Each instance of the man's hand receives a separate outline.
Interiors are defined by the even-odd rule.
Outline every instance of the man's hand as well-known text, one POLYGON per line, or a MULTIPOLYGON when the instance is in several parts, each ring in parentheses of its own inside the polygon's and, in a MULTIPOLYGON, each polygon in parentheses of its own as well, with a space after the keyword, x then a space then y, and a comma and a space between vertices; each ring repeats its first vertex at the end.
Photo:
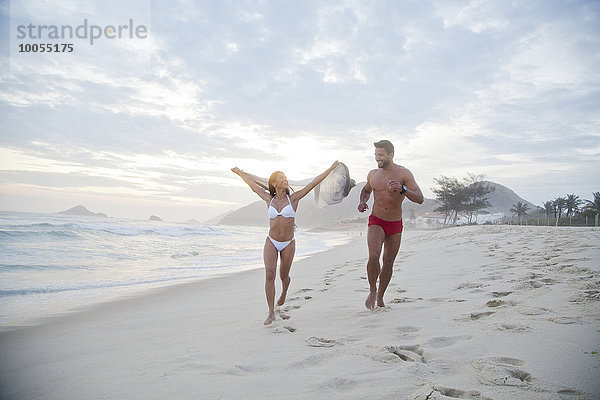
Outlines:
POLYGON ((388 191, 397 192, 398 190, 402 190, 402 185, 399 181, 393 180, 389 180, 388 183, 388 191))
POLYGON ((363 212, 367 210, 369 208, 366 202, 361 202, 363 203, 360 203, 358 207, 358 211, 362 213, 363 212))
POLYGON ((238 167, 235 167, 231 169, 232 173, 233 171, 234 173, 239 175, 241 171, 238 167))

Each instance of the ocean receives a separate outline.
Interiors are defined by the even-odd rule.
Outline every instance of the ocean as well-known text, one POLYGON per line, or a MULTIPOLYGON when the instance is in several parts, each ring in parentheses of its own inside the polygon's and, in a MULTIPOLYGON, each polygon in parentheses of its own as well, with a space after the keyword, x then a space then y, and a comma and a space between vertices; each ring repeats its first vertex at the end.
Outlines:
MULTIPOLYGON (((0 211, 0 327, 30 324, 43 318, 66 313, 94 304, 136 294, 149 289, 263 267, 262 252, 268 227, 221 226, 78 216, 0 211)), ((311 232, 298 229, 296 233, 296 260, 346 242, 350 239, 347 232, 332 233, 311 232)), ((261 286, 256 295, 263 295, 261 286)))

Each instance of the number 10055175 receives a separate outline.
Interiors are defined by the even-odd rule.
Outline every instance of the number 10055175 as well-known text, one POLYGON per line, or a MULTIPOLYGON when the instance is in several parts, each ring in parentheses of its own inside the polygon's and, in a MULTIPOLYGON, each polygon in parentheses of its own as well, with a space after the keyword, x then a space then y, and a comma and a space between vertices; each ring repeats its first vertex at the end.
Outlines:
POLYGON ((73 52, 73 44, 33 44, 27 43, 25 44, 18 44, 20 54, 21 53, 56 53, 73 52))

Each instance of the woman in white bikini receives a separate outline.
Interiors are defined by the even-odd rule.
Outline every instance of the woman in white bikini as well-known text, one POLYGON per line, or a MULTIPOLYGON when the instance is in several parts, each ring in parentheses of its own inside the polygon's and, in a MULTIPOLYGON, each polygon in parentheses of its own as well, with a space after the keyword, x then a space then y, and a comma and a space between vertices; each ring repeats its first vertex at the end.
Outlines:
POLYGON ((304 197, 323 180, 338 166, 339 162, 335 161, 328 169, 303 188, 290 194, 289 184, 285 175, 280 171, 273 172, 268 181, 268 191, 256 183, 253 175, 246 173, 236 167, 231 170, 241 177, 260 198, 264 199, 267 205, 270 224, 270 230, 265 242, 263 254, 266 274, 265 291, 269 312, 264 324, 271 324, 275 319, 274 301, 275 297, 275 281, 278 256, 280 257, 280 276, 282 283, 282 293, 277 302, 278 307, 284 304, 291 279, 289 275, 295 252, 295 242, 294 233, 296 212, 300 200, 304 197))

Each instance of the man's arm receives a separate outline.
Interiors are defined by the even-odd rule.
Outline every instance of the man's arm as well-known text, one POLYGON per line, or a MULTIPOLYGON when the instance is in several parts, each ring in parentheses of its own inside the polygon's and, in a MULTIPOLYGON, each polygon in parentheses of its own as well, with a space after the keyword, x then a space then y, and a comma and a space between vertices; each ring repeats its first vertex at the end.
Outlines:
POLYGON ((373 191, 372 187, 370 183, 370 179, 373 172, 374 171, 370 171, 367 178, 367 182, 361 191, 360 196, 360 201, 358 207, 358 211, 362 213, 368 209, 367 201, 369 200, 371 192, 373 191))
POLYGON ((407 170, 407 177, 404 184, 407 188, 406 192, 404 194, 408 199, 416 203, 421 204, 424 202, 424 197, 412 173, 407 170))

